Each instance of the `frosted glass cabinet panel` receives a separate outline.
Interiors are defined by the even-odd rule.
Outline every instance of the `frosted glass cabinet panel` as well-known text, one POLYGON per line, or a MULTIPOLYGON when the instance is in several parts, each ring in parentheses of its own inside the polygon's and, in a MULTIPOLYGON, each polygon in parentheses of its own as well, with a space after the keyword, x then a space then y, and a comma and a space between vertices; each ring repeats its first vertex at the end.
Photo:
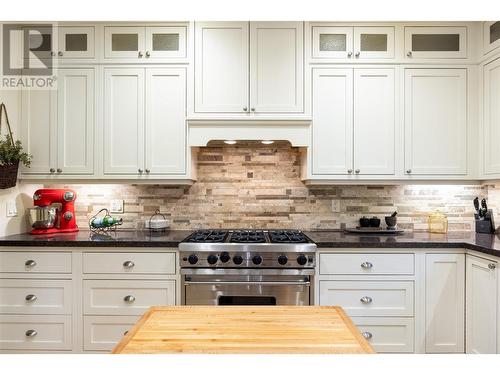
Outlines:
POLYGON ((94 40, 94 27, 79 27, 66 26, 58 28, 58 56, 61 58, 75 59, 76 58, 94 58, 95 53, 94 40))
POLYGON ((405 27, 405 38, 406 58, 413 58, 432 59, 437 58, 466 58, 467 54, 466 45, 467 31, 466 27, 405 27))
POLYGON ((145 53, 145 27, 105 27, 105 58, 130 58, 139 59, 143 57, 145 53))
POLYGON ((313 46, 312 58, 325 58, 344 59, 352 57, 353 45, 353 27, 319 27, 313 26, 312 30, 313 46))
POLYGON ((500 45, 500 21, 494 21, 492 22, 485 22, 483 27, 484 43, 484 52, 487 53, 499 47, 500 45))
POLYGON ((146 58, 182 58, 186 57, 186 27, 146 27, 146 50, 145 54, 146 58))
POLYGON ((394 58, 394 27, 356 27, 354 30, 354 57, 359 59, 368 58, 372 58, 376 59, 381 58, 394 58))

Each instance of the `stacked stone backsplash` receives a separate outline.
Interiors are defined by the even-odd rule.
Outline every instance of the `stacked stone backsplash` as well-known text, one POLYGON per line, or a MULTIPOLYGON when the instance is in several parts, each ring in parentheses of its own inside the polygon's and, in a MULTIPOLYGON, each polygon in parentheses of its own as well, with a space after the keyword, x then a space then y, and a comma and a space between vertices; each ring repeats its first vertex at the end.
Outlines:
POLYGON ((467 185, 347 185, 306 187, 300 180, 300 157, 297 149, 284 145, 258 146, 243 145, 239 146, 209 147, 201 148, 198 157, 198 181, 191 186, 145 185, 106 185, 96 184, 74 185, 49 185, 55 187, 67 186, 74 189, 78 196, 76 206, 78 226, 87 228, 88 218, 103 207, 109 207, 111 199, 124 199, 124 214, 115 214, 125 220, 123 228, 142 229, 144 221, 158 209, 170 219, 172 229, 220 228, 288 228, 311 229, 338 229, 355 226, 361 216, 375 216, 382 218, 397 210, 399 227, 409 230, 426 231, 428 214, 439 209, 448 216, 450 231, 474 230, 472 199, 476 196, 487 197, 490 189, 500 209, 500 191, 491 186, 467 185), (332 212, 333 199, 340 201, 340 212, 332 212))

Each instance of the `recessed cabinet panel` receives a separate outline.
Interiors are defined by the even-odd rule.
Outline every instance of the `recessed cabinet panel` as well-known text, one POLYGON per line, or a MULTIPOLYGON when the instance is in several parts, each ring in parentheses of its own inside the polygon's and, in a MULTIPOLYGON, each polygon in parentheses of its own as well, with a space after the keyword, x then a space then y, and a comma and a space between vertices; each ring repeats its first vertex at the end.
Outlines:
POLYGON ((405 170, 407 175, 467 175, 467 74, 466 69, 405 69, 405 76, 405 170))
POLYGON ((353 115, 352 111, 353 101, 353 74, 352 69, 314 69, 313 74, 313 137, 312 158, 313 174, 347 174, 350 169, 352 174, 353 145, 353 115))
POLYGON ((368 174, 393 175, 395 171, 395 123, 396 119, 395 102, 395 76, 394 69, 354 69, 354 166, 356 174, 368 174))
POLYGON ((500 59, 498 59, 484 66, 484 78, 483 82, 484 90, 483 103, 484 107, 483 116, 483 126, 484 132, 483 137, 484 151, 484 174, 500 174, 500 149, 498 141, 500 137, 500 59))
POLYGON ((105 121, 104 126, 104 174, 138 174, 139 169, 143 169, 144 161, 144 69, 104 69, 104 87, 105 91, 104 108, 105 121))
POLYGON ((186 58, 186 45, 187 41, 186 34, 186 27, 146 27, 146 49, 145 53, 146 59, 151 58, 151 59, 158 58, 186 58))
POLYGON ((241 113, 249 111, 249 22, 210 22, 208 23, 196 23, 195 38, 195 112, 241 113))
POLYGON ((186 125, 185 121, 186 95, 186 74, 184 69, 148 69, 146 75, 146 168, 150 174, 180 174, 185 173, 186 163, 186 125))
POLYGON ((145 27, 104 27, 105 39, 105 58, 120 58, 143 59, 145 52, 145 27))
POLYGON ((85 58, 94 58, 95 54, 94 39, 94 27, 79 27, 66 26, 58 28, 59 34, 59 44, 58 42, 59 57, 64 59, 66 58, 70 59, 85 58))
POLYGON ((467 34, 467 27, 423 27, 405 27, 405 38, 406 58, 413 58, 432 59, 437 58, 467 58, 466 44, 467 34))
POLYGON ((485 54, 499 47, 500 45, 500 20, 495 22, 485 22, 483 28, 484 48, 485 54))
POLYGON ((94 69, 61 69, 58 73, 58 156, 57 166, 61 173, 68 174, 93 174, 94 138, 94 69))
POLYGON ((394 37, 394 27, 354 27, 354 57, 358 59, 370 59, 394 58, 394 50, 395 46, 394 37))
POLYGON ((314 26, 312 28, 313 47, 312 56, 314 58, 323 58, 346 59, 353 55, 353 27, 332 27, 328 26, 324 27, 314 26))
POLYGON ((299 113, 303 111, 303 22, 251 22, 250 41, 250 110, 259 113, 268 112, 266 113, 293 112, 299 113))

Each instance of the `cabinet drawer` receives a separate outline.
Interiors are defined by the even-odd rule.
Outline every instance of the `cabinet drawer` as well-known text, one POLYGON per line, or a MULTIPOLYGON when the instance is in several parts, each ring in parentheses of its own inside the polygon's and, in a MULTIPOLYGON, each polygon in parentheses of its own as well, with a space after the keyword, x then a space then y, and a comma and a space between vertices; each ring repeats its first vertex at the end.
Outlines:
POLYGON ((399 282, 387 281, 375 282, 371 281, 367 282, 361 281, 320 281, 319 286, 319 293, 320 305, 326 305, 339 306, 343 308, 349 316, 413 316, 414 294, 414 288, 413 281, 403 281, 399 282))
POLYGON ((4 252, 0 252, 0 272, 9 273, 72 273, 71 257, 71 253, 67 252, 4 252))
POLYGON ((0 315, 0 349, 25 350, 72 350, 71 316, 44 316, 28 315, 24 316, 6 315, 0 315))
POLYGON ((133 326, 138 321, 139 317, 135 317, 125 316, 121 317, 111 316, 86 316, 84 319, 84 351, 111 351, 114 347, 133 326))
POLYGON ((131 253, 87 253, 83 254, 83 272, 87 274, 170 274, 172 275, 176 273, 176 253, 131 253))
POLYGON ((71 281, 65 280, 0 279, 0 313, 15 314, 71 314, 71 281))
POLYGON ((334 254, 320 254, 319 269, 319 273, 323 275, 360 275, 364 274, 377 275, 391 274, 398 275, 414 275, 414 254, 388 254, 356 253, 342 254, 336 253, 334 254))
POLYGON ((175 280, 155 281, 104 280, 88 280, 83 283, 84 314, 103 315, 142 315, 149 307, 157 305, 175 305, 175 280))
POLYGON ((365 318, 360 317, 351 319, 372 346, 377 353, 410 353, 414 352, 414 320, 411 318, 365 318))

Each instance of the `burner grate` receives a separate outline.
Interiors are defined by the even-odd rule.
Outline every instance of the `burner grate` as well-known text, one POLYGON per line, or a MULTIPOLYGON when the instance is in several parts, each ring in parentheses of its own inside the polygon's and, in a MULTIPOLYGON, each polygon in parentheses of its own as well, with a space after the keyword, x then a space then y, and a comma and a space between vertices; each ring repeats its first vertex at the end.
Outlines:
POLYGON ((269 231, 269 235, 271 242, 276 243, 308 243, 309 239, 300 231, 296 230, 272 230, 274 231, 269 231))
POLYGON ((230 237, 229 242, 236 243, 265 243, 266 239, 265 235, 263 231, 247 230, 239 230, 232 232, 230 237))
POLYGON ((220 243, 225 242, 229 231, 223 230, 198 230, 193 233, 185 240, 186 242, 197 243, 209 242, 212 243, 220 243))

